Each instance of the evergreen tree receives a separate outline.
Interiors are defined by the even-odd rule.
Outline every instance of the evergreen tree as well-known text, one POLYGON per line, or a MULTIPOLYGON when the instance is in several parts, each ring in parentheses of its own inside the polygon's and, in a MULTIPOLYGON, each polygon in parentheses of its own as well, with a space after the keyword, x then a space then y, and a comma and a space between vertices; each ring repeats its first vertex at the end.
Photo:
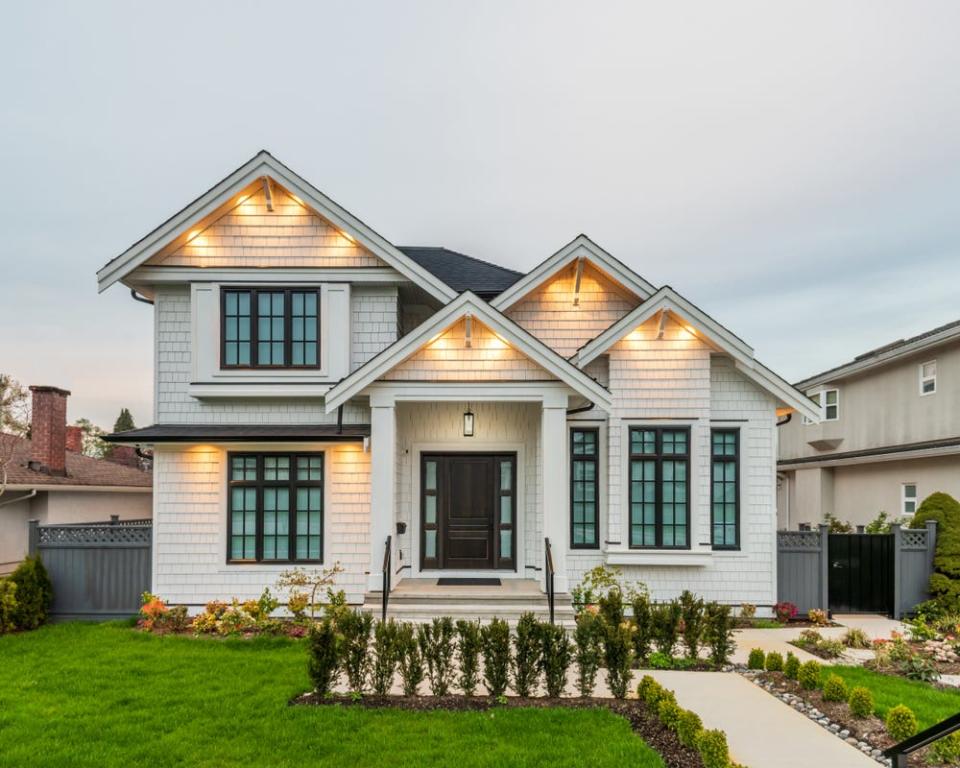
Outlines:
POLYGON ((134 420, 130 412, 127 408, 122 408, 113 428, 114 433, 122 432, 131 430, 135 428, 134 420))

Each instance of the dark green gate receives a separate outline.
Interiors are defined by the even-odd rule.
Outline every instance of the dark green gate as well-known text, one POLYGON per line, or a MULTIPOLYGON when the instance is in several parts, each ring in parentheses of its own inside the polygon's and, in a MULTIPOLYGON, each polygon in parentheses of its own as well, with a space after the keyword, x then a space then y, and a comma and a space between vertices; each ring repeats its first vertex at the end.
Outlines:
POLYGON ((829 575, 828 587, 829 607, 831 611, 842 613, 881 613, 892 615, 894 610, 894 536, 870 534, 830 534, 828 543, 829 575))

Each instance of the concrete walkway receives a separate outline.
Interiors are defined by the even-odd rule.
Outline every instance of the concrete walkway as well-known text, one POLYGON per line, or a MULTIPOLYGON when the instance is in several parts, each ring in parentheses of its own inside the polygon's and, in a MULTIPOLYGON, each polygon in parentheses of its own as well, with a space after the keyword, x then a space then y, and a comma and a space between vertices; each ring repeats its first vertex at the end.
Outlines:
POLYGON ((877 768, 876 762, 795 710, 738 674, 724 673, 698 673, 667 671, 643 671, 652 676, 665 687, 674 691, 680 706, 698 712, 706 728, 719 728, 726 732, 731 755, 734 760, 750 768, 877 768))

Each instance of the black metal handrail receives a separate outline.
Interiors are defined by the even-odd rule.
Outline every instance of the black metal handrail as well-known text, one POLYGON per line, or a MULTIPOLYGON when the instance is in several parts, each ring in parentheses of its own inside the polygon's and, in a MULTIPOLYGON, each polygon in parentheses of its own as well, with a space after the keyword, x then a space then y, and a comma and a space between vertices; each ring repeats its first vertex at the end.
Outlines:
POLYGON ((385 548, 382 571, 382 621, 386 621, 387 617, 389 594, 391 586, 392 555, 391 550, 392 536, 388 535, 385 542, 385 548))
POLYGON ((891 758, 892 768, 907 768, 909 755, 914 752, 960 729, 960 712, 937 724, 883 751, 884 756, 891 758))
POLYGON ((553 561, 551 544, 549 538, 545 537, 545 581, 549 612, 549 620, 552 625, 554 622, 555 604, 555 588, 554 584, 555 570, 553 561))

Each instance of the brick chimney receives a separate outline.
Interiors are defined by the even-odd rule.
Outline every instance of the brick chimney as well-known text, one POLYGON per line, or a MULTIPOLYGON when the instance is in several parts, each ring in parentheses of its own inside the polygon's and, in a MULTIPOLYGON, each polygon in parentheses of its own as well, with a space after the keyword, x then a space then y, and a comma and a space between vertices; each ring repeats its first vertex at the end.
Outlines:
POLYGON ((65 475, 66 423, 67 399, 71 395, 69 391, 49 386, 29 386, 32 396, 31 443, 31 464, 36 464, 38 470, 54 475, 65 475))
POLYGON ((83 431, 81 427, 77 426, 66 426, 66 436, 65 440, 66 450, 75 453, 82 453, 83 448, 82 443, 83 431))
POLYGON ((118 445, 113 445, 112 449, 106 457, 111 462, 139 469, 141 468, 141 463, 136 451, 135 447, 128 445, 118 445))

